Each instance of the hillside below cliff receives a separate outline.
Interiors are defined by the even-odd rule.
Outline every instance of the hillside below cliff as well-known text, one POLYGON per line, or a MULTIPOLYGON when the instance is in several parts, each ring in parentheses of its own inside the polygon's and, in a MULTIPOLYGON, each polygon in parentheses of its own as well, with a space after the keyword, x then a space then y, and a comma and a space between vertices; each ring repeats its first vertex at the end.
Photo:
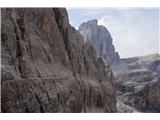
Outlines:
POLYGON ((117 98, 125 104, 130 106, 137 109, 136 110, 136 111, 143 112, 160 112, 160 68, 160 55, 158 54, 155 54, 146 56, 139 57, 135 57, 131 58, 121 59, 121 64, 120 64, 116 66, 112 66, 112 68, 116 82, 117 94, 117 98))
POLYGON ((84 41, 80 33, 73 27, 69 24, 68 15, 66 9, 60 8, 40 8, 32 9, 26 8, 22 9, 8 8, 3 8, 1 11, 1 24, 2 22, 1 31, 2 42, 1 49, 2 47, 1 78, 1 88, 2 112, 116 112, 116 95, 114 79, 112 72, 109 66, 105 63, 101 57, 96 57, 96 52, 92 46, 84 41))

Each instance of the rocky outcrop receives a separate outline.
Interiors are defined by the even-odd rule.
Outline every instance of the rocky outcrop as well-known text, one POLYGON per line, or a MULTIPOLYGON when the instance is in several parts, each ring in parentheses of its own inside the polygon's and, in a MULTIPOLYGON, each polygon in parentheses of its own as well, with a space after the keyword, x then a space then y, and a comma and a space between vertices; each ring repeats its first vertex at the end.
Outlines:
POLYGON ((121 65, 115 66, 113 68, 115 78, 116 82, 117 94, 120 99, 123 103, 128 105, 136 109, 141 112, 160 112, 160 83, 159 69, 160 63, 160 56, 157 54, 153 54, 155 55, 151 55, 142 57, 136 57, 132 58, 124 59, 121 60, 121 65))
POLYGON ((133 94, 131 98, 134 100, 135 107, 143 112, 160 112, 160 80, 158 77, 157 79, 153 81, 149 84, 146 86, 145 87, 145 88, 137 93, 133 94))
POLYGON ((159 75, 160 73, 160 60, 154 60, 156 61, 152 62, 148 65, 148 69, 152 70, 153 71, 158 73, 159 75))
POLYGON ((116 98, 114 80, 110 67, 104 63, 103 58, 96 58, 96 53, 92 46, 84 42, 82 37, 79 32, 74 29, 69 23, 67 12, 64 8, 55 8, 51 9, 47 8, 35 9, 7 9, 3 8, 1 11, 2 25, 1 29, 2 43, 2 69, 1 89, 2 105, 2 112, 116 112, 116 98))
POLYGON ((100 25, 97 24, 97 20, 90 20, 90 21, 83 23, 79 26, 79 30, 83 37, 84 37, 84 41, 88 41, 95 49, 97 54, 97 56, 102 56, 105 60, 108 63, 112 65, 112 64, 116 64, 119 63, 120 59, 120 58, 117 52, 115 52, 115 49, 112 42, 112 38, 109 32, 104 26, 100 25))
POLYGON ((136 109, 135 108, 123 103, 120 99, 117 99, 117 112, 120 113, 135 113, 140 112, 136 109))

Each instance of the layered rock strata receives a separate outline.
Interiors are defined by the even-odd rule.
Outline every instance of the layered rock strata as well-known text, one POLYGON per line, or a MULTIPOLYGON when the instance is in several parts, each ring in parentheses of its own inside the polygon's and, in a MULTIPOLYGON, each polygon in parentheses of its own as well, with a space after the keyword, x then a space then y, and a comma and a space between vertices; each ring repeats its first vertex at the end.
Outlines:
POLYGON ((160 56, 157 54, 153 54, 155 55, 150 55, 142 57, 136 57, 132 58, 124 59, 121 60, 123 64, 116 66, 113 67, 114 74, 116 82, 117 94, 118 98, 124 103, 132 107, 137 109, 140 112, 160 112, 160 76, 159 72, 160 60, 160 56))

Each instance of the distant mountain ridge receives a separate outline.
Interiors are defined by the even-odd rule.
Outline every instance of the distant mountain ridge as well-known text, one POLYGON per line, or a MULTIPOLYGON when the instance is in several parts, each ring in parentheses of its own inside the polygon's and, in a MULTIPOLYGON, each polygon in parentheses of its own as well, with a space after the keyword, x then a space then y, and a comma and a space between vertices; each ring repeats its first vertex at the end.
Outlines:
MULTIPOLYGON (((159 59, 160 61, 160 55, 157 53, 153 54, 143 56, 139 56, 127 58, 123 58, 119 60, 121 61, 118 65, 112 66, 113 71, 115 72, 117 71, 118 73, 120 67, 120 71, 123 71, 121 70, 125 71, 139 69, 148 69, 148 67, 151 67, 157 63, 158 64, 159 59)), ((154 67, 159 67, 157 66, 156 66, 154 67)))

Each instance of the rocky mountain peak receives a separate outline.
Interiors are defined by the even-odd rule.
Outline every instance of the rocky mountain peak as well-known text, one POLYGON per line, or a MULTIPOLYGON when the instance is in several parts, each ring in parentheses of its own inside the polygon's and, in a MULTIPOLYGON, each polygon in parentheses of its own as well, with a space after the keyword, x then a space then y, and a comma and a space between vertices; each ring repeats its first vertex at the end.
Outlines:
POLYGON ((105 60, 108 63, 112 65, 112 64, 116 64, 118 63, 120 58, 117 52, 115 52, 115 50, 112 40, 112 38, 109 32, 105 26, 99 25, 98 26, 98 21, 94 19, 92 20, 91 20, 87 22, 82 23, 79 27, 79 30, 81 34, 84 38, 84 41, 88 41, 94 48, 96 51, 98 57, 102 56, 105 60))
POLYGON ((84 23, 81 24, 88 25, 97 25, 98 21, 97 19, 94 19, 90 20, 88 22, 84 23))

